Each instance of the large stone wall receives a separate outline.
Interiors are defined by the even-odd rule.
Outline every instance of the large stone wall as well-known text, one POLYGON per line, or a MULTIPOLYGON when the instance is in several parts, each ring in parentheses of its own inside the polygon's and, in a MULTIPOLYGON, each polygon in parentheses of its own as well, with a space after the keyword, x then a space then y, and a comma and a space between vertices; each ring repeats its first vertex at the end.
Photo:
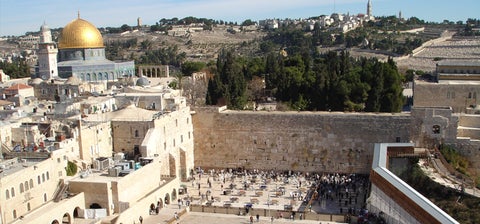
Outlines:
POLYGON ((195 137, 195 165, 206 168, 232 168, 243 167, 249 169, 274 170, 290 170, 308 172, 345 172, 370 173, 374 143, 385 142, 411 142, 412 127, 410 114, 337 113, 331 112, 296 112, 232 111, 215 108, 196 108, 193 118, 195 137))
POLYGON ((474 83, 464 82, 455 82, 437 83, 422 81, 415 81, 413 90, 414 92, 413 96, 414 106, 417 107, 451 107, 454 113, 465 113, 468 107, 474 106, 478 104, 477 97, 477 93, 480 93, 480 85, 474 83))

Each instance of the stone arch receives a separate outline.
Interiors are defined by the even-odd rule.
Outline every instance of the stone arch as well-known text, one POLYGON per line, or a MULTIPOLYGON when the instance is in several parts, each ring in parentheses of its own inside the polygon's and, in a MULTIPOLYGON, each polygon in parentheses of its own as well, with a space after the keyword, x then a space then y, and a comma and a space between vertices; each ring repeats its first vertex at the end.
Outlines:
POLYGON ((87 82, 91 80, 91 76, 90 73, 87 73, 86 76, 86 80, 84 81, 88 81, 87 82))
POLYGON ((81 208, 79 207, 75 207, 74 211, 73 212, 73 217, 75 218, 79 218, 80 217, 79 214, 80 210, 81 212, 81 208))
POLYGON ((99 72, 98 75, 98 80, 96 81, 102 81, 103 79, 103 73, 99 72))
POLYGON ((164 203, 163 205, 163 200, 160 198, 157 203, 157 208, 161 209, 162 207, 163 209, 164 203))
POLYGON ((156 213, 156 209, 157 211, 155 204, 153 203, 151 203, 149 207, 149 214, 153 214, 156 213))
POLYGON ((95 73, 93 73, 92 80, 90 80, 94 82, 98 81, 97 76, 97 74, 95 73))
POLYGON ((68 212, 64 214, 62 218, 62 224, 70 224, 71 222, 71 217, 69 213, 68 212))
POLYGON ((171 194, 172 194, 171 198, 173 201, 177 199, 177 192, 175 188, 173 189, 171 194))
POLYGON ((57 221, 56 219, 52 221, 51 224, 60 224, 58 220, 57 221))
POLYGON ((88 207, 91 209, 99 209, 103 207, 99 204, 97 203, 93 203, 88 207))
POLYGON ((164 201, 166 205, 170 204, 170 195, 167 193, 166 192, 164 199, 164 201))

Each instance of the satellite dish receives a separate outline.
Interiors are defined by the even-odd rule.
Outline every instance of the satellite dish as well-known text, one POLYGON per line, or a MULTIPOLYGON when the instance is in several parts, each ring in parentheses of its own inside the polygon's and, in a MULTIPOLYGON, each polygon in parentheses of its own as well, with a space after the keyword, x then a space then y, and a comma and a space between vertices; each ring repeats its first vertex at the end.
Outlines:
POLYGON ((28 100, 28 99, 24 101, 24 105, 29 105, 31 103, 30 100, 28 100))
POLYGON ((45 106, 44 104, 38 104, 38 107, 43 109, 45 106))

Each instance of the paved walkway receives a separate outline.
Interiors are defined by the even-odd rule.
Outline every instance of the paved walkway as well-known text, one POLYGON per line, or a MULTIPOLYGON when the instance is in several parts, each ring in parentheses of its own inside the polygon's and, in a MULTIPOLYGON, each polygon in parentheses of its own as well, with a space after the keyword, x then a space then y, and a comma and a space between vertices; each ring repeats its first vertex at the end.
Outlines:
MULTIPOLYGON (((243 216, 223 214, 213 213, 209 213, 189 212, 179 218, 177 222, 174 222, 174 224, 222 224, 250 224, 249 216, 243 216)), ((335 223, 337 222, 330 222, 322 221, 322 222, 310 220, 301 220, 279 219, 274 219, 273 222, 267 217, 260 217, 258 222, 256 222, 256 218, 254 216, 254 223, 264 224, 268 224, 272 223, 281 224, 293 223, 304 224, 316 224, 320 223, 324 224, 335 223)), ((143 224, 162 224, 167 223, 166 221, 174 216, 171 214, 167 214, 162 212, 158 215, 153 215, 148 217, 144 219, 143 224)))
MULTIPOLYGON (((205 174, 200 176, 195 174, 196 180, 182 183, 183 186, 187 187, 187 191, 177 197, 180 201, 180 207, 177 200, 172 200, 173 202, 160 210, 159 214, 145 217, 143 223, 151 224, 156 223, 167 223, 174 218, 175 213, 182 214, 178 219, 178 223, 249 223, 250 215, 253 215, 256 222, 256 214, 260 215, 258 223, 271 223, 271 216, 275 217, 272 223, 319 223, 319 221, 307 220, 299 220, 300 212, 306 212, 313 215, 324 214, 322 223, 330 223, 330 214, 337 215, 335 218, 343 220, 343 216, 340 212, 346 213, 349 207, 357 209, 361 208, 366 190, 361 188, 357 190, 359 194, 349 193, 356 196, 357 200, 348 199, 334 194, 329 194, 329 199, 322 198, 312 201, 311 212, 309 205, 307 208, 308 201, 304 199, 313 183, 303 176, 297 176, 283 177, 274 179, 262 177, 261 175, 234 175, 230 174, 220 175, 209 175, 205 174), (193 211, 199 211, 200 206, 213 211, 213 205, 216 209, 225 211, 224 207, 229 207, 229 214, 206 212, 186 212, 187 206, 187 201, 198 209, 193 211), (244 214, 246 204, 251 204, 252 208, 248 215, 239 215, 239 210, 244 214), (290 219, 291 212, 285 211, 287 207, 291 207, 291 211, 296 211, 295 221, 290 219), (283 211, 283 218, 279 215, 278 211, 283 211)), ((340 192, 347 190, 344 186, 340 192)))

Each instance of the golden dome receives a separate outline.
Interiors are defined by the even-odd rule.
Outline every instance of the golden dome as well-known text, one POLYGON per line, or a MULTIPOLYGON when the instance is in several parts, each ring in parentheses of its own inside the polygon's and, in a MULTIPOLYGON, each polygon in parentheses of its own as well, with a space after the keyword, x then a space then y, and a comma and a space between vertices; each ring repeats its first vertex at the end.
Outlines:
POLYGON ((79 18, 74 20, 65 26, 62 31, 59 39, 58 48, 61 49, 84 48, 102 48, 104 47, 102 35, 96 27, 88 21, 79 18))

